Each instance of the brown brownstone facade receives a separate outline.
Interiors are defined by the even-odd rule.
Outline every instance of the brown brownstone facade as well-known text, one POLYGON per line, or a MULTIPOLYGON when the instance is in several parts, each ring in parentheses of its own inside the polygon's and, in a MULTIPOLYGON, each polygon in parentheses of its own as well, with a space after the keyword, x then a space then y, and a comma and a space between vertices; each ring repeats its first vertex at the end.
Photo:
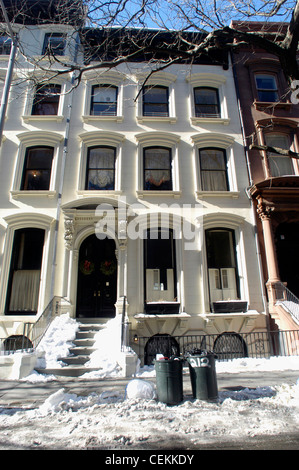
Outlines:
MULTIPOLYGON (((242 46, 232 53, 232 58, 242 122, 250 183, 247 193, 252 200, 255 208, 257 228, 265 287, 269 303, 270 327, 278 327, 282 329, 298 329, 298 325, 278 307, 277 301, 281 296, 282 282, 297 298, 299 295, 299 160, 287 155, 282 155, 266 150, 266 146, 277 147, 299 153, 298 135, 299 105, 291 102, 291 90, 277 58, 263 50, 247 46, 242 46)), ((248 23, 242 27, 249 31, 264 27, 262 23, 248 23)), ((280 23, 271 23, 271 32, 281 30, 285 26, 280 23)), ((232 23, 232 28, 237 23, 232 23)))

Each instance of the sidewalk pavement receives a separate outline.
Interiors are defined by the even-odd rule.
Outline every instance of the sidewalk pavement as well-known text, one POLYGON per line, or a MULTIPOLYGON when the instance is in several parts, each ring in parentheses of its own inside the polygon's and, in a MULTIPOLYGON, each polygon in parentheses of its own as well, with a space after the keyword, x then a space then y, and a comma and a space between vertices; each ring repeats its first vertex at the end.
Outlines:
MULTIPOLYGON (((87 379, 76 377, 57 377, 57 380, 46 382, 32 383, 21 380, 16 381, 12 380, 4 380, 0 382, 0 408, 14 408, 18 407, 33 408, 39 407, 48 397, 62 388, 67 393, 73 393, 79 396, 87 396, 92 393, 101 394, 102 392, 121 391, 125 394, 125 387, 132 378, 87 379)), ((282 371, 227 373, 217 374, 218 391, 241 390, 244 388, 252 388, 280 385, 284 383, 289 384, 295 384, 299 376, 299 371, 289 370, 282 371)), ((183 390, 184 396, 192 398, 192 392, 190 376, 186 368, 183 375, 183 390)), ((148 380, 154 383, 156 382, 155 377, 146 378, 140 377, 143 380, 148 380)))

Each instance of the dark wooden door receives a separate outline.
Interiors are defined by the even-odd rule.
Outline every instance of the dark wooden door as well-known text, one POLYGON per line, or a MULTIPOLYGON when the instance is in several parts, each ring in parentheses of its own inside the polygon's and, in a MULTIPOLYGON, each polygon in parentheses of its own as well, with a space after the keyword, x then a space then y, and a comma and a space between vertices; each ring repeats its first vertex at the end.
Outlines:
POLYGON ((110 239, 99 240, 95 235, 91 235, 82 243, 79 254, 78 286, 77 289, 77 316, 90 318, 95 317, 111 317, 115 316, 115 307, 117 287, 117 265, 115 253, 115 244, 114 240, 110 239))

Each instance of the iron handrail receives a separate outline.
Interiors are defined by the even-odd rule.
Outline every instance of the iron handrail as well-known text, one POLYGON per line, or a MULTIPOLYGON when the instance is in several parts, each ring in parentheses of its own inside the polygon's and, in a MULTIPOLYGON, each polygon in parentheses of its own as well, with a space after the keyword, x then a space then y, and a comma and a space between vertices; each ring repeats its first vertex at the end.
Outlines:
POLYGON ((295 322, 299 325, 299 299, 281 282, 276 282, 274 287, 275 291, 276 305, 281 305, 292 317, 295 322))

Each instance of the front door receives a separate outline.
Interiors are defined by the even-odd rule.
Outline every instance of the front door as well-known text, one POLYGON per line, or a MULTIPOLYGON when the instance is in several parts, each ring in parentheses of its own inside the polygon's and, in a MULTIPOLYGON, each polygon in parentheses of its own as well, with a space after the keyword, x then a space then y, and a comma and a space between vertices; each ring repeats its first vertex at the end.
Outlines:
POLYGON ((276 246, 279 270, 281 281, 287 283, 287 288, 297 297, 299 297, 299 273, 298 269, 299 261, 299 223, 281 223, 276 230, 276 246))
POLYGON ((89 318, 96 317, 115 317, 115 306, 117 294, 117 263, 115 253, 115 244, 114 240, 110 239, 99 240, 95 235, 91 235, 81 244, 79 255, 78 283, 77 290, 77 317, 85 317, 89 318))

